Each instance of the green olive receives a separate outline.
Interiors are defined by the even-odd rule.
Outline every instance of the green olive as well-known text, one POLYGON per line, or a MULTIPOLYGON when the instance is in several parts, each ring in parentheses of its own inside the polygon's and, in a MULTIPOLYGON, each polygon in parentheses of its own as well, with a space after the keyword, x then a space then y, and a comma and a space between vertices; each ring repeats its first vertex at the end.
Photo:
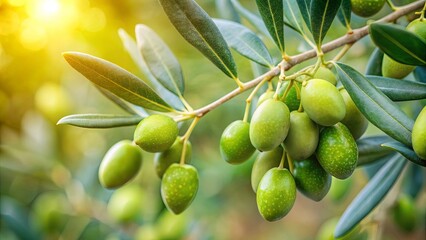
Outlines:
POLYGON ((36 227, 45 232, 61 232, 65 226, 68 218, 66 212, 71 210, 67 199, 63 193, 59 192, 55 192, 45 192, 39 195, 35 200, 32 207, 33 213, 33 218, 36 227))
POLYGON ((142 163, 142 153, 138 146, 137 146, 128 140, 122 140, 111 147, 106 154, 101 162, 98 174, 100 182, 104 188, 116 188, 122 186, 136 176, 137 172, 138 173, 142 163))
POLYGON ((109 215, 117 222, 121 223, 125 223, 137 220, 141 214, 142 208, 144 204, 143 198, 144 194, 143 190, 136 184, 131 184, 122 187, 114 192, 111 197, 108 203, 107 208, 109 215))
POLYGON ((309 198, 315 201, 319 201, 323 199, 327 194, 330 188, 331 182, 331 175, 326 172, 321 166, 318 162, 314 155, 311 158, 300 161, 295 161, 294 176, 297 188, 299 191, 309 198))
POLYGON ((274 149, 270 151, 267 151, 259 153, 255 160, 252 168, 251 177, 251 183, 253 191, 256 193, 260 181, 267 171, 274 167, 278 167, 280 163, 282 158, 283 153, 283 149, 280 145, 274 149))
POLYGON ((358 152, 357 145, 355 141, 347 127, 341 123, 337 123, 336 125, 324 128, 320 133, 319 144, 316 151, 316 155, 319 162, 324 169, 333 176, 340 179, 344 179, 351 176, 357 164, 358 158, 358 152))
MULTIPOLYGON (((156 153, 154 157, 154 166, 158 177, 162 178, 165 172, 170 165, 174 163, 179 163, 180 161, 183 149, 183 140, 178 136, 172 146, 164 152, 156 153)), ((190 163, 192 151, 192 146, 191 144, 188 140, 186 143, 187 145, 185 155, 185 163, 190 163)))
POLYGON ((406 28, 407 30, 414 33, 421 38, 426 41, 426 21, 425 19, 419 20, 421 19, 416 19, 409 23, 406 28))
POLYGON ((307 158, 314 154, 318 144, 319 134, 319 129, 317 124, 310 119, 308 115, 304 112, 292 111, 290 114, 290 128, 287 136, 284 142, 286 152, 290 155, 292 159, 297 160, 302 160, 307 158))
POLYGON ((287 106, 283 102, 272 99, 267 100, 258 107, 254 113, 251 121, 249 130, 251 143, 257 149, 261 151, 268 151, 272 150, 282 143, 286 137, 288 133, 290 122, 290 114, 287 106))
POLYGON ((382 75, 385 77, 400 79, 404 78, 405 77, 414 70, 415 66, 408 65, 400 63, 394 60, 387 55, 385 54, 383 58, 382 67, 382 75))
POLYGON ((421 111, 417 117, 413 127, 412 134, 412 140, 413 148, 416 154, 421 158, 425 160, 426 160, 426 107, 423 107, 422 111, 421 111))
POLYGON ((385 3, 385 0, 351 0, 351 8, 354 13, 359 16, 364 17, 368 17, 372 16, 380 11, 385 3))
POLYGON ((157 114, 158 115, 152 115, 142 120, 138 125, 134 133, 134 142, 138 145, 144 150, 148 152, 162 152, 170 148, 176 139, 178 132, 178 128, 177 124, 171 117, 157 114))
POLYGON ((276 92, 272 90, 268 90, 261 95, 260 96, 257 102, 257 107, 259 106, 265 101, 269 99, 272 99, 275 93, 276 92))
POLYGON ((255 149, 250 140, 249 130, 250 128, 250 123, 238 120, 230 124, 224 131, 221 137, 220 142, 220 152, 223 159, 229 163, 234 164, 239 164, 244 162, 250 158, 254 154, 255 149))
POLYGON ((340 92, 342 96, 345 103, 346 109, 346 113, 344 119, 340 121, 349 129, 354 139, 359 139, 365 132, 368 126, 368 121, 365 117, 359 110, 345 89, 341 89, 340 92))
POLYGON ((279 90, 278 94, 278 98, 282 101, 288 106, 289 110, 290 111, 294 111, 298 109, 300 105, 300 95, 298 99, 297 92, 295 85, 296 84, 298 85, 299 89, 301 88, 301 84, 297 82, 294 82, 293 85, 288 92, 286 98, 284 99, 283 100, 284 94, 289 84, 289 81, 287 81, 283 83, 279 90))
POLYGON ((313 79, 306 81, 302 84, 301 97, 301 102, 303 106, 304 110, 312 120, 320 125, 325 126, 331 126, 337 123, 343 119, 346 113, 346 109, 344 101, 341 95, 335 86, 329 82, 325 80, 319 79, 313 79))
POLYGON ((296 185, 292 175, 287 169, 272 168, 263 176, 260 182, 258 187, 256 196, 257 204, 259 211, 263 218, 268 221, 276 221, 284 217, 290 211, 294 204, 296 197, 296 185))
POLYGON ((416 228, 417 220, 417 212, 414 200, 410 196, 403 194, 399 196, 395 204, 391 209, 392 210, 393 218, 396 224, 403 230, 407 232, 411 232, 416 228))
POLYGON ((323 79, 335 85, 337 84, 337 80, 334 74, 330 69, 325 66, 320 66, 314 75, 313 78, 319 79, 323 79))
POLYGON ((166 171, 163 176, 161 183, 161 194, 163 201, 168 209, 175 214, 180 214, 186 209, 187 209, 194 199, 198 190, 199 181, 198 178, 198 173, 195 167, 188 165, 181 165, 174 162, 166 171))

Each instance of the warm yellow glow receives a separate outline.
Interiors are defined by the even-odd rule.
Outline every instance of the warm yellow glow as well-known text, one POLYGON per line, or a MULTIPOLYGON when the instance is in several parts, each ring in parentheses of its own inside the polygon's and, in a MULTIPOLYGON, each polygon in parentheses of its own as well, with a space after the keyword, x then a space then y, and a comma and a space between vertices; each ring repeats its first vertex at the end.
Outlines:
POLYGON ((26 1, 27 0, 8 0, 9 5, 16 7, 19 7, 24 5, 26 1))
POLYGON ((47 34, 45 28, 31 21, 26 20, 22 25, 22 29, 20 35, 20 41, 23 47, 24 47, 29 50, 36 51, 41 49, 45 47, 47 43, 48 39, 47 38, 47 34))
POLYGON ((54 17, 58 17, 61 9, 61 6, 58 0, 34 0, 27 4, 28 8, 29 15, 38 20, 48 21, 52 21, 54 17))

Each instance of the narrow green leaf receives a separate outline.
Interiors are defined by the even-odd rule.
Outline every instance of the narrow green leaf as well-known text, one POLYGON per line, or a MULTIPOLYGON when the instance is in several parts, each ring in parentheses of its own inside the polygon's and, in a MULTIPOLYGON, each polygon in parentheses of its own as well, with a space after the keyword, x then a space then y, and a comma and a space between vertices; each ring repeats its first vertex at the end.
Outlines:
POLYGON ((379 160, 383 157, 391 153, 392 153, 392 151, 388 149, 380 147, 383 143, 391 140, 391 138, 387 136, 371 136, 369 137, 362 138, 356 141, 358 149, 359 156, 357 166, 361 166, 372 163, 379 160))
POLYGON ((383 144, 380 146, 394 150, 398 152, 408 160, 416 164, 421 166, 426 167, 426 159, 422 159, 419 157, 417 155, 414 151, 414 150, 399 142, 395 141, 391 141, 383 144))
POLYGON ((396 152, 393 152, 389 154, 380 158, 369 164, 362 166, 363 170, 367 176, 368 180, 369 179, 373 178, 376 174, 389 160, 398 155, 396 152))
POLYGON ((377 76, 366 76, 371 82, 387 96, 394 101, 408 101, 413 100, 426 99, 426 83, 416 82, 418 81, 403 80, 383 77, 377 76))
POLYGON ((163 100, 147 85, 141 80, 134 75, 122 68, 110 62, 87 54, 75 52, 67 52, 62 54, 66 60, 72 67, 78 71, 88 79, 97 85, 107 90, 121 98, 129 102, 143 107, 148 109, 165 112, 172 111, 174 110, 163 100))
POLYGON ((350 231, 357 225, 380 203, 395 183, 403 169, 406 163, 402 156, 396 155, 385 164, 380 170, 369 182, 362 190, 346 209, 339 221, 336 227, 334 234, 335 238, 342 237, 350 231))
POLYGON ((283 0, 256 0, 256 3, 261 16, 266 27, 269 33, 278 47, 281 53, 283 54, 285 53, 284 34, 284 21, 283 4, 283 0))
POLYGON ((77 114, 75 115, 71 115, 64 117, 58 121, 58 125, 66 124, 75 126, 79 127, 90 128, 111 128, 116 127, 136 125, 144 118, 138 115, 129 116, 125 115, 100 114, 77 114))
POLYGON ((339 20, 347 29, 351 29, 351 24, 350 26, 351 20, 351 0, 342 0, 342 2, 337 14, 337 16, 339 20))
POLYGON ((217 0, 215 1, 216 5, 216 8, 218 13, 221 18, 230 20, 236 22, 241 22, 240 16, 239 16, 237 11, 231 1, 232 0, 217 0))
POLYGON ((372 53, 368 61, 365 73, 365 75, 374 75, 381 76, 382 74, 382 65, 384 53, 378 48, 375 48, 372 53))
POLYGON ((417 197, 422 191, 425 184, 424 180, 426 177, 426 171, 419 166, 415 164, 410 164, 408 167, 401 185, 401 192, 402 192, 410 196, 414 199, 418 198, 417 197))
POLYGON ((207 13, 193 0, 159 0, 164 10, 171 22, 182 36, 192 45, 202 53, 228 76, 234 79, 238 79, 237 70, 234 60, 228 47, 223 37, 215 24, 207 13))
POLYGON ((310 10, 311 2, 313 0, 297 0, 297 4, 298 6, 302 16, 309 30, 312 32, 311 25, 311 14, 310 10))
POLYGON ((266 27, 261 18, 248 10, 241 5, 238 0, 231 0, 232 3, 235 7, 239 14, 243 17, 254 27, 265 36, 270 36, 268 31, 266 27))
POLYGON ((417 81, 424 83, 426 83, 426 66, 417 66, 414 71, 414 76, 417 81))
POLYGON ((264 66, 271 67, 273 66, 273 62, 271 57, 266 47, 262 41, 250 30, 241 24, 226 20, 217 19, 213 20, 218 27, 225 39, 229 46, 235 50, 242 55, 264 66))
POLYGON ((133 115, 148 116, 148 113, 143 108, 127 102, 108 91, 100 87, 95 85, 96 87, 102 94, 113 102, 124 110, 133 115))
POLYGON ((161 84, 169 90, 177 95, 183 95, 184 89, 184 80, 181 67, 179 62, 164 41, 153 31, 148 27, 142 24, 138 24, 136 27, 136 36, 140 51, 151 72, 161 84))
POLYGON ((413 120, 407 116, 401 109, 371 83, 368 79, 351 67, 341 63, 336 63, 335 68, 338 78, 348 92, 358 108, 369 121, 384 132, 393 138, 411 147, 411 131, 414 124, 413 120))
POLYGON ((298 7, 297 2, 296 0, 285 0, 287 1, 283 1, 284 5, 284 13, 285 17, 289 22, 290 26, 291 24, 295 30, 296 31, 303 35, 305 35, 304 30, 304 24, 302 15, 298 7))
POLYGON ((317 46, 321 46, 322 42, 332 23, 334 19, 341 4, 341 0, 315 0, 311 2, 310 11, 310 20, 313 37, 317 45, 317 46))
POLYGON ((374 23, 369 26, 370 35, 375 45, 379 47, 382 51, 393 59, 399 62, 410 65, 426 65, 426 42, 419 37, 415 35, 415 34, 404 29, 398 25, 386 24, 378 23, 374 23))
MULTIPOLYGON (((176 95, 165 88, 155 77, 151 72, 142 56, 137 44, 133 38, 123 29, 119 29, 118 33, 126 50, 141 72, 146 77, 149 84, 151 84, 156 91, 168 104, 174 108, 179 110, 183 110, 184 106, 181 100, 176 95)), ((138 35, 138 32, 135 33, 138 35)))

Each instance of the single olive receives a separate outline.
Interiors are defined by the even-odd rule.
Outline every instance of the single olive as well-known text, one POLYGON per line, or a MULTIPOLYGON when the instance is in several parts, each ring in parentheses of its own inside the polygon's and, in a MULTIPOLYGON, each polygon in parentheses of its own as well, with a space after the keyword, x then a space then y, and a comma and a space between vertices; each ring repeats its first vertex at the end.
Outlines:
POLYGON ((319 79, 313 79, 306 81, 302 84, 301 97, 301 102, 304 110, 312 120, 320 125, 325 126, 331 126, 342 120, 344 118, 346 111, 345 103, 341 95, 335 86, 329 82, 325 80, 319 79))
POLYGON ((138 185, 134 184, 130 184, 122 187, 114 192, 109 200, 107 207, 108 214, 117 222, 121 223, 125 223, 137 220, 141 214, 142 208, 144 204, 143 198, 144 194, 143 190, 138 185))
POLYGON ((368 121, 365 117, 359 110, 355 104, 346 90, 347 89, 341 89, 340 92, 342 96, 345 103, 346 109, 346 113, 344 119, 340 121, 350 130, 350 131, 355 140, 360 138, 365 132, 368 126, 368 121))
POLYGON ((403 194, 401 194, 398 198, 391 210, 393 217, 395 223, 403 230, 407 232, 411 232, 416 228, 417 220, 417 211, 414 200, 410 196, 403 194))
POLYGON ((353 137, 347 127, 341 123, 337 123, 336 125, 324 128, 320 133, 319 144, 316 151, 316 155, 319 162, 324 169, 333 176, 340 179, 345 179, 351 176, 357 164, 358 158, 358 152, 357 145, 353 137))
MULTIPOLYGON (((178 136, 172 146, 164 152, 156 153, 154 157, 154 166, 158 177, 162 178, 165 172, 170 165, 174 163, 179 163, 180 161, 183 149, 183 140, 178 136)), ((188 141, 186 142, 185 163, 190 163, 192 151, 192 147, 191 143, 188 141)))
POLYGON ((255 149, 250 140, 249 130, 250 128, 250 123, 238 120, 230 124, 224 131, 221 137, 220 142, 220 152, 223 159, 229 163, 234 164, 239 164, 244 162, 250 158, 254 154, 255 149))
POLYGON ((138 145, 144 150, 148 152, 162 152, 166 150, 171 147, 175 140, 178 134, 178 128, 177 124, 171 117, 157 114, 149 116, 141 121, 136 128, 134 135, 134 142, 138 145))
POLYGON ((254 113, 251 121, 249 130, 251 143, 257 149, 261 151, 268 151, 272 150, 282 143, 287 135, 290 123, 290 114, 287 106, 283 102, 272 99, 267 100, 258 107, 254 113))
POLYGON ((298 190, 307 197, 315 201, 319 201, 323 199, 327 194, 330 188, 331 182, 331 175, 326 172, 321 166, 318 162, 314 155, 313 157, 300 161, 295 161, 294 176, 296 184, 298 190))
POLYGON ((382 67, 382 75, 385 77, 400 79, 404 78, 414 70, 415 66, 408 65, 401 63, 398 62, 394 60, 387 55, 385 54, 383 58, 382 67))
POLYGON ((122 140, 111 147, 106 154, 101 162, 98 174, 101 185, 106 188, 117 188, 123 185, 135 177, 139 170, 142 164, 142 153, 138 146, 137 146, 128 140, 122 140))
POLYGON ((166 171, 163 176, 161 183, 161 194, 163 201, 168 209, 175 214, 180 214, 186 209, 187 209, 194 199, 198 190, 199 182, 198 177, 198 173, 195 167, 186 164, 184 165, 173 163, 166 171))
POLYGON ((313 77, 314 78, 319 79, 323 79, 335 85, 337 84, 337 80, 334 74, 330 69, 325 66, 320 66, 316 72, 315 73, 313 77))
POLYGON ((263 218, 268 221, 276 221, 284 217, 290 211, 294 204, 296 197, 296 185, 293 177, 290 172, 286 169, 272 168, 263 176, 259 184, 257 191, 256 197, 258 209, 263 218))
POLYGON ((292 111, 290 114, 290 128, 287 136, 284 142, 286 152, 290 155, 292 159, 297 160, 302 160, 307 158, 314 154, 318 144, 319 134, 319 128, 317 124, 310 119, 308 115, 304 112, 292 111))
POLYGON ((270 151, 267 151, 259 153, 256 158, 253 165, 251 175, 251 183, 253 191, 256 193, 259 183, 267 171, 274 167, 278 167, 280 163, 282 158, 283 153, 283 149, 280 145, 274 149, 270 151))
POLYGON ((275 93, 276 92, 272 90, 268 90, 261 95, 260 96, 257 102, 257 107, 259 106, 265 101, 269 99, 272 99, 275 93))
POLYGON ((352 12, 353 12, 357 15, 363 17, 368 17, 372 16, 380 11, 385 3, 385 0, 351 0, 351 6, 352 12))
POLYGON ((415 19, 407 25, 406 29, 409 31, 414 33, 421 38, 426 41, 426 20, 424 19, 415 19))
POLYGON ((279 90, 278 94, 278 98, 282 101, 288 106, 290 112, 298 109, 300 105, 300 95, 298 98, 297 91, 295 85, 296 83, 300 90, 301 86, 302 85, 298 82, 294 82, 293 85, 288 92, 286 98, 283 98, 286 90, 289 84, 290 84, 289 81, 287 81, 283 83, 279 90))
POLYGON ((65 195, 60 192, 53 191, 49 192, 45 192, 39 195, 35 200, 32 206, 32 219, 36 227, 44 232, 61 232, 65 226, 69 217, 66 213, 71 211, 71 207, 65 195))
POLYGON ((413 148, 415 152, 418 156, 424 160, 426 160, 426 107, 423 107, 423 108, 417 117, 414 124, 412 132, 412 140, 413 148))

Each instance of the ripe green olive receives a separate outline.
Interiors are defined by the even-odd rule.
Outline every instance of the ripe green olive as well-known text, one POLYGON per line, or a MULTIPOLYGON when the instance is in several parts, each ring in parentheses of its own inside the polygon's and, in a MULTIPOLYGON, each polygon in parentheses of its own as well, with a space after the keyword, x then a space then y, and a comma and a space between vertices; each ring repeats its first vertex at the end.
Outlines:
POLYGON ((168 209, 175 214, 180 214, 191 204, 195 197, 198 190, 199 182, 198 177, 198 173, 195 167, 186 164, 182 165, 181 164, 173 163, 166 171, 163 176, 161 183, 161 194, 163 201, 168 209))
POLYGON ((220 142, 220 152, 223 159, 229 163, 234 164, 239 164, 244 162, 250 158, 254 154, 255 149, 250 140, 249 130, 250 128, 250 123, 238 120, 230 124, 224 131, 221 137, 220 142))
POLYGON ((345 89, 341 89, 340 92, 342 96, 345 103, 346 109, 346 113, 344 119, 340 121, 349 129, 354 139, 359 139, 365 132, 368 126, 368 121, 365 117, 359 110, 353 101, 348 93, 345 89))
POLYGON ((426 160, 426 107, 423 107, 422 111, 421 111, 417 117, 413 127, 412 134, 412 140, 413 148, 416 154, 421 158, 425 160, 426 160))
POLYGON ((257 107, 259 106, 265 101, 269 99, 272 99, 275 93, 276 92, 272 90, 268 90, 261 95, 260 96, 257 102, 257 107))
POLYGON ((315 201, 319 201, 323 199, 327 194, 330 188, 331 182, 331 175, 326 172, 321 166, 318 162, 314 155, 311 158, 300 161, 295 161, 294 176, 297 188, 300 192, 309 198, 315 201))
POLYGON ((319 79, 323 79, 335 85, 337 84, 337 80, 335 76, 331 70, 325 66, 320 66, 314 75, 313 78, 319 79))
POLYGON ((409 31, 414 33, 424 40, 426 41, 426 21, 425 19, 419 20, 421 19, 415 19, 407 25, 406 29, 409 31))
POLYGON ((284 142, 285 149, 292 159, 297 160, 303 160, 309 157, 314 153, 316 149, 318 144, 319 134, 319 129, 317 124, 310 119, 308 115, 304 112, 292 111, 290 114, 290 128, 287 136, 284 142))
POLYGON ((132 179, 138 173, 142 163, 142 153, 138 146, 137 146, 128 140, 122 140, 111 147, 106 154, 101 162, 98 174, 100 182, 103 187, 111 189, 119 187, 123 185, 132 179))
POLYGON ((274 99, 267 100, 258 107, 254 113, 251 121, 249 130, 251 143, 257 149, 261 151, 268 151, 272 150, 282 143, 286 137, 288 133, 290 122, 290 115, 288 107, 282 102, 274 99))
POLYGON ((256 158, 253 165, 251 175, 251 183, 253 191, 256 193, 260 181, 267 171, 274 167, 275 167, 279 166, 283 153, 283 149, 280 145, 274 149, 270 151, 267 151, 259 153, 256 158))
POLYGON ((66 197, 63 193, 59 192, 55 192, 45 192, 39 195, 35 200, 32 207, 33 219, 36 227, 45 232, 61 232, 65 226, 68 218, 66 212, 70 210, 70 206, 66 197))
POLYGON ((329 82, 325 80, 319 79, 313 79, 306 81, 302 84, 301 97, 301 102, 303 106, 304 110, 312 120, 320 125, 325 126, 331 126, 335 124, 343 119, 346 113, 346 109, 344 101, 341 95, 335 86, 329 82))
POLYGON ((288 106, 289 110, 290 111, 294 111, 298 109, 300 105, 300 96, 298 99, 296 87, 295 88, 294 84, 297 84, 300 90, 301 86, 301 84, 297 82, 293 83, 293 85, 290 89, 285 99, 283 99, 285 91, 289 84, 289 81, 287 81, 283 83, 279 90, 278 94, 278 98, 282 101, 288 106))
POLYGON ((385 0, 351 0, 351 7, 353 12, 357 15, 363 17, 368 17, 372 16, 377 13, 381 10, 385 2, 385 0))
MULTIPOLYGON (((179 163, 180 161, 183 149, 183 140, 178 136, 172 146, 164 152, 156 153, 154 157, 154 166, 158 177, 162 178, 165 172, 170 165, 174 163, 179 163)), ((185 163, 190 163, 192 151, 192 146, 191 144, 188 140, 186 143, 187 145, 185 155, 185 163)))
POLYGON ((177 124, 171 117, 163 115, 155 114, 157 115, 152 115, 142 120, 138 125, 134 133, 134 142, 138 145, 144 150, 148 152, 162 152, 170 148, 176 139, 178 132, 178 128, 177 124))
POLYGON ((296 185, 292 175, 287 169, 272 168, 265 174, 260 182, 258 187, 256 196, 257 204, 259 211, 263 218, 268 221, 276 221, 284 217, 290 211, 294 204, 296 197, 296 185))
POLYGON ((411 232, 416 228, 417 218, 417 212, 414 200, 409 196, 404 194, 401 194, 398 198, 395 204, 391 209, 394 221, 401 229, 407 232, 411 232))
POLYGON ((144 204, 143 198, 144 194, 143 190, 136 184, 131 184, 122 187, 114 192, 111 197, 108 203, 107 208, 108 214, 117 222, 121 223, 125 223, 137 220, 141 214, 142 208, 144 204))
POLYGON ((340 179, 344 179, 351 176, 357 164, 358 158, 358 151, 356 143, 347 127, 341 123, 337 123, 336 125, 324 128, 320 133, 319 144, 317 148, 316 155, 319 162, 324 169, 333 176, 340 179))
POLYGON ((387 55, 385 54, 383 58, 382 67, 382 75, 385 77, 400 79, 404 78, 405 77, 414 70, 415 66, 408 65, 400 63, 394 60, 387 55))

